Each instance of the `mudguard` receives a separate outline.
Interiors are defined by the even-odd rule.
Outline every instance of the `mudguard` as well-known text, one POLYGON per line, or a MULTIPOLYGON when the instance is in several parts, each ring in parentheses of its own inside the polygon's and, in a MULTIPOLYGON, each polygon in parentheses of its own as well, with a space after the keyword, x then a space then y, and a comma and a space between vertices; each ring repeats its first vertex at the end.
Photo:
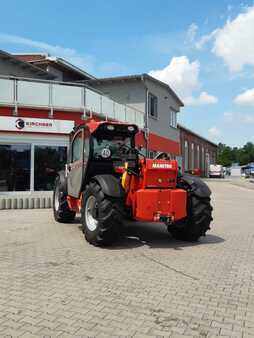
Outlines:
POLYGON ((193 193, 197 196, 201 198, 205 198, 210 197, 211 193, 211 191, 207 184, 201 179, 198 177, 190 175, 184 175, 180 178, 191 187, 193 193))
POLYGON ((104 194, 112 197, 119 198, 123 197, 125 193, 124 192, 123 188, 121 186, 119 179, 118 179, 112 175, 98 175, 93 177, 93 179, 99 184, 104 194))

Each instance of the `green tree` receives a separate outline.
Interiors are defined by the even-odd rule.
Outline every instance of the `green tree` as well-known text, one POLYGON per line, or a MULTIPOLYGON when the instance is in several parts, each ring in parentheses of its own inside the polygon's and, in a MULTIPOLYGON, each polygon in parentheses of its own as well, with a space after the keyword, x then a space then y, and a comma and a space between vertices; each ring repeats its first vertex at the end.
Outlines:
POLYGON ((243 147, 238 150, 239 157, 239 161, 240 165, 244 165, 250 163, 250 162, 254 162, 254 144, 250 142, 247 142, 243 147))
POLYGON ((241 165, 245 165, 251 162, 254 162, 254 144, 251 142, 247 142, 244 146, 240 148, 236 147, 231 148, 231 147, 221 143, 218 144, 218 154, 217 161, 218 163, 223 165, 224 166, 230 166, 235 162, 239 163, 241 165))
POLYGON ((230 166, 232 164, 233 160, 233 156, 231 147, 224 145, 226 144, 219 143, 218 148, 218 155, 217 160, 218 164, 220 164, 224 166, 230 166))

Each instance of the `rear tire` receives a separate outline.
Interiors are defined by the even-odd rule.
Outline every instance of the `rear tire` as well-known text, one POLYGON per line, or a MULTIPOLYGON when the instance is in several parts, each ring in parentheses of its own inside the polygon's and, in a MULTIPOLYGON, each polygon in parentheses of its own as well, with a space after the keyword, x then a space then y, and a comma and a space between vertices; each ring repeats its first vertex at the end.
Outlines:
POLYGON ((53 209, 54 217, 57 222, 66 223, 68 223, 74 220, 76 213, 69 208, 67 201, 67 192, 62 183, 59 176, 57 176, 54 187, 53 196, 53 209))
MULTIPOLYGON (((195 192, 197 185, 196 181, 195 185, 189 187, 188 191, 187 208, 187 217, 182 220, 176 222, 172 224, 168 225, 168 230, 175 239, 179 240, 195 242, 202 236, 205 236, 206 231, 210 229, 210 224, 212 220, 212 211, 213 209, 210 202, 211 200, 209 196, 205 197, 198 196, 195 192)), ((185 189, 187 188, 185 185, 185 189)))
POLYGON ((87 187, 83 194, 82 217, 82 229, 84 233, 86 240, 91 244, 98 246, 104 246, 109 245, 116 241, 119 235, 122 219, 120 210, 122 205, 121 200, 114 198, 108 196, 104 194, 99 184, 94 181, 92 181, 87 187))

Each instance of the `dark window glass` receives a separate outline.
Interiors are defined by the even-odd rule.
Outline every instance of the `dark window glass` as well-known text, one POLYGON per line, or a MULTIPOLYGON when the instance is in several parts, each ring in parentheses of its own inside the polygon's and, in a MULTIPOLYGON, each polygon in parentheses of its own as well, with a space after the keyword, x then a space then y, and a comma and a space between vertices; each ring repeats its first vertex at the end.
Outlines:
POLYGON ((117 160, 121 161, 123 159, 124 155, 123 151, 127 149, 123 146, 127 146, 127 148, 131 148, 131 139, 130 137, 122 136, 116 136, 118 135, 110 136, 104 135, 103 138, 97 137, 93 137, 93 159, 99 159, 99 160, 103 159, 103 155, 102 154, 105 149, 109 149, 109 154, 108 158, 112 160, 117 160))
POLYGON ((30 190, 30 172, 31 154, 31 150, 30 145, 21 144, 13 145, 0 145, 0 191, 25 191, 30 190))
POLYGON ((67 147, 57 146, 35 146, 34 169, 34 188, 36 191, 41 190, 53 190, 54 183, 56 175, 59 170, 63 169, 66 162, 67 154, 67 147))
POLYGON ((82 147, 82 132, 81 132, 77 134, 72 144, 72 162, 73 162, 77 161, 81 159, 82 151, 81 153, 82 147))
POLYGON ((153 117, 157 117, 158 116, 157 109, 157 97, 149 93, 148 98, 148 111, 149 115, 153 117))

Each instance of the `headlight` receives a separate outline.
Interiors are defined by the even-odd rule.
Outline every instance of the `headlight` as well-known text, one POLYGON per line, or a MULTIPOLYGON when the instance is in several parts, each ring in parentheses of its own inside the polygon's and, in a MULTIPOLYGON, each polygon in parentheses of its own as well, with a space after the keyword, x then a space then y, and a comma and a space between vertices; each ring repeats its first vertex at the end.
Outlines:
POLYGON ((128 126, 128 131, 133 132, 135 129, 133 126, 128 126))

